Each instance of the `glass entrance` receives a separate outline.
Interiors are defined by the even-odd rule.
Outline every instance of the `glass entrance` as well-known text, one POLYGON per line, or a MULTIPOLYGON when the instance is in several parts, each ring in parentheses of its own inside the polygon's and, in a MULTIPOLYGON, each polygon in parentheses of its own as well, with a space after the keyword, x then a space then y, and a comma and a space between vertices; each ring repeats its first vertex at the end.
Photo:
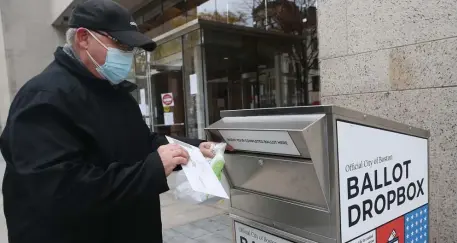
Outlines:
POLYGON ((186 136, 185 111, 185 104, 182 71, 182 66, 152 65, 151 68, 151 92, 153 112, 152 122, 155 132, 162 135, 181 136, 186 136))
POLYGON ((183 136, 191 138, 204 138, 205 112, 202 59, 200 44, 200 31, 194 31, 185 35, 160 44, 153 53, 141 53, 136 56, 135 64, 135 80, 140 89, 134 95, 137 99, 142 110, 143 116, 152 131, 162 135, 183 136))
POLYGON ((213 123, 220 119, 220 110, 230 110, 264 108, 287 106, 296 106, 306 104, 302 91, 304 81, 300 76, 301 70, 297 61, 293 54, 293 45, 299 41, 295 39, 286 39, 274 36, 259 37, 254 35, 232 34, 228 35, 225 30, 204 30, 205 65, 207 84, 208 110, 209 124, 213 123))

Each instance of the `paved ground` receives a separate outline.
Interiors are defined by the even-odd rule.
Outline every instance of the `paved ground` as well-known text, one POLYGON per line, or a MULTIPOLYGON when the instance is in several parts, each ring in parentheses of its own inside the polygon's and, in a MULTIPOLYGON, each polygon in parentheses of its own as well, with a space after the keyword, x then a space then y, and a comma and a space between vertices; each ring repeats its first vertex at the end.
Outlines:
POLYGON ((196 242, 205 243, 231 243, 232 233, 229 219, 227 215, 223 214, 222 215, 216 216, 209 218, 199 220, 179 226, 174 227, 169 229, 165 229, 163 233, 164 239, 164 243, 198 243, 196 242))
POLYGON ((232 236, 230 219, 226 213, 227 206, 227 202, 211 205, 193 205, 175 200, 172 191, 174 187, 174 175, 171 175, 168 180, 171 191, 168 192, 161 195, 162 214, 164 241, 166 243, 194 243, 198 242, 209 243, 231 243, 232 236))
MULTIPOLYGON (((171 191, 161 195, 162 213, 164 243, 231 243, 232 236, 231 231, 230 220, 225 213, 227 207, 226 203, 215 205, 192 205, 175 200, 171 191)), ((3 198, 0 192, 0 206, 1 210, 0 219, 0 243, 7 243, 7 232, 5 220, 3 212, 3 198)), ((0 181, 3 181, 5 165, 3 158, 0 153, 0 181)), ((174 189, 174 174, 169 179, 170 188, 174 189)))

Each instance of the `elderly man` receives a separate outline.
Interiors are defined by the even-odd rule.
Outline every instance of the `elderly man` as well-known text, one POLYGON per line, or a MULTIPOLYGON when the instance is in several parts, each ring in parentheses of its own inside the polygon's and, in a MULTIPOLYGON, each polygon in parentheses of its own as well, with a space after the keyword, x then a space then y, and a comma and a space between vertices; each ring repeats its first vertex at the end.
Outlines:
MULTIPOLYGON (((143 120, 139 107, 130 94, 134 85, 125 81, 131 67, 135 50, 139 48, 152 52, 156 45, 147 37, 140 33, 127 10, 110 0, 90 0, 75 8, 69 23, 70 29, 67 34, 70 44, 56 50, 55 59, 43 72, 27 82, 17 94, 12 104, 7 123, 0 140, 1 151, 7 163, 3 186, 4 208, 8 226, 9 242, 14 243, 44 242, 49 243, 107 243, 162 242, 159 194, 169 190, 166 177, 188 161, 188 153, 178 146, 168 144, 165 138, 150 132, 143 120)), ((210 142, 180 138, 186 142, 198 146, 206 156, 211 156, 210 142)))

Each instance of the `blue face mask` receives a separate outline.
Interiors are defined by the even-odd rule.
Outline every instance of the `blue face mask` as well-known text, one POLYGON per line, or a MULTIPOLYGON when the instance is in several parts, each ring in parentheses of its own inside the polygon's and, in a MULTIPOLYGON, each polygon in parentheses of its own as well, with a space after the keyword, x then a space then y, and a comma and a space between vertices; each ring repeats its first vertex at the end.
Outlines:
POLYGON ((134 58, 134 52, 127 52, 119 50, 115 48, 108 47, 104 44, 93 34, 89 30, 89 32, 102 46, 108 50, 105 62, 102 66, 99 65, 87 50, 86 51, 92 61, 96 67, 96 69, 101 76, 108 80, 115 85, 120 83, 126 79, 128 75, 131 70, 132 63, 134 58))

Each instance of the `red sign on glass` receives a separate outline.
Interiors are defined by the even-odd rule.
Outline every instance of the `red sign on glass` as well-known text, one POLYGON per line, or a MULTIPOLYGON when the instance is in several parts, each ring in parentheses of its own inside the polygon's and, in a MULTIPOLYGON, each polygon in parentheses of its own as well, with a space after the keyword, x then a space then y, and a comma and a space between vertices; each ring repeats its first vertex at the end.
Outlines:
POLYGON ((172 93, 163 93, 165 94, 161 94, 162 99, 162 103, 164 107, 170 106, 174 106, 174 102, 173 95, 172 93))

